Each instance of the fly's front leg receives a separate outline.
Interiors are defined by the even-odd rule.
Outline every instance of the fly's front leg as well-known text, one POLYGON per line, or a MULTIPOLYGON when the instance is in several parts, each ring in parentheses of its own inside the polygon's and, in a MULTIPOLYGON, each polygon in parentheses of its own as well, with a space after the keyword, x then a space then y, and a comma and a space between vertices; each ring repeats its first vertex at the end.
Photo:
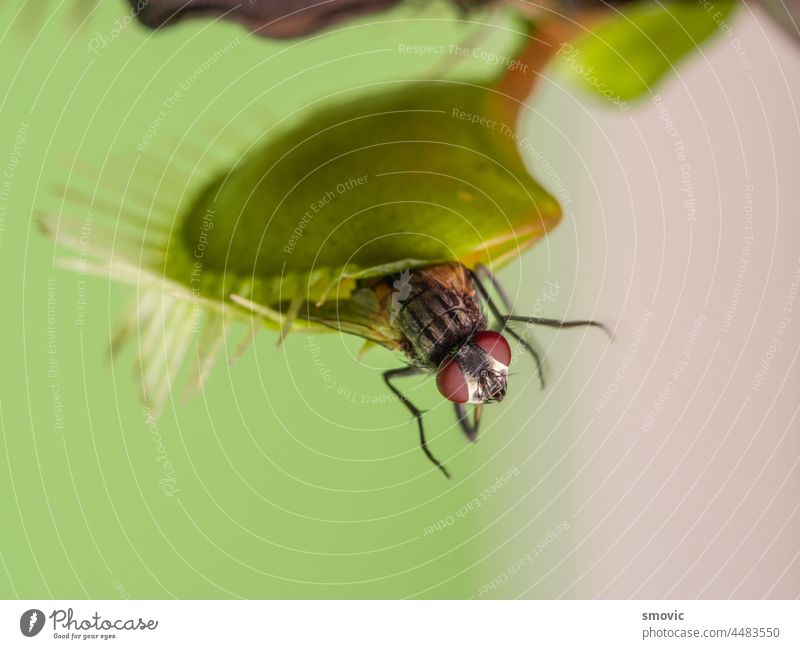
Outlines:
POLYGON ((467 269, 468 273, 493 315, 499 322, 502 331, 507 333, 516 340, 532 355, 536 362, 538 373, 542 387, 545 385, 542 368, 542 362, 539 354, 523 337, 509 328, 510 323, 515 322, 552 327, 557 329, 580 327, 595 327, 603 330, 611 340, 612 333, 603 323, 593 320, 585 320, 563 321, 555 319, 523 316, 511 314, 511 304, 501 286, 489 269, 479 264, 474 271, 467 269), (480 279, 481 274, 487 277, 497 292, 504 306, 509 313, 502 314, 492 299, 486 287, 480 279))
POLYGON ((412 366, 385 371, 383 374, 383 379, 389 388, 400 400, 412 414, 417 421, 419 429, 419 436, 421 448, 430 461, 449 479, 451 476, 447 470, 433 455, 428 448, 427 441, 425 435, 422 417, 423 413, 392 383, 392 379, 417 375, 423 373, 422 369, 412 366))
POLYGON ((484 264, 478 264, 473 277, 478 279, 479 289, 488 302, 489 298, 485 288, 480 282, 481 275, 489 280, 507 312, 506 315, 498 316, 495 308, 494 312, 495 316, 501 318, 500 326, 505 326, 510 322, 521 322, 557 328, 567 328, 591 326, 602 329, 608 337, 612 339, 612 333, 603 323, 593 320, 585 320, 563 321, 555 319, 514 315, 512 304, 504 288, 491 271, 484 264))
MULTIPOLYGON (((525 338, 508 327, 510 316, 502 314, 478 275, 475 271, 467 270, 468 273, 487 305, 493 316, 498 320, 501 330, 507 333, 521 345, 535 360, 537 367, 537 371, 542 389, 545 387, 542 359, 537 351, 525 338)), ((498 292, 506 308, 510 311, 511 305, 501 286, 498 292)), ((499 287, 499 283, 486 267, 480 266, 489 277, 496 289, 499 287)))
POLYGON ((551 327, 560 329, 565 328, 583 327, 590 326, 602 329, 609 339, 613 338, 612 333, 606 325, 598 321, 592 320, 585 320, 563 321, 555 319, 512 315, 508 315, 504 317, 506 322, 521 322, 551 327))

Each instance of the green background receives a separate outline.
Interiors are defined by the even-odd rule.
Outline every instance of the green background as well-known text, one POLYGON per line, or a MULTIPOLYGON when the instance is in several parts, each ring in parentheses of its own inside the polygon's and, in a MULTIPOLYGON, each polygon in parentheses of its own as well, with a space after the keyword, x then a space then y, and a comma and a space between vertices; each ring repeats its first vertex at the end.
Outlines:
MULTIPOLYGON (((564 520, 557 504, 571 499, 571 468, 563 453, 571 439, 571 380, 581 372, 574 355, 587 353, 566 342, 569 365, 559 372, 557 389, 544 404, 529 361, 520 358, 507 403, 487 408, 480 443, 468 445, 430 382, 408 382, 415 399, 425 410, 431 445, 455 475, 450 483, 428 464, 417 447, 415 427, 404 408, 390 401, 378 374, 401 361, 382 349, 358 359, 359 340, 341 335, 292 336, 277 350, 274 333, 264 331, 236 364, 217 366, 203 393, 186 402, 177 395, 153 429, 139 405, 130 349, 110 360, 105 353, 113 324, 134 289, 99 278, 83 278, 54 264, 61 251, 35 229, 35 210, 59 210, 59 187, 94 166, 118 165, 124 178, 124 155, 132 156, 166 99, 221 47, 236 45, 192 81, 158 127, 148 148, 168 154, 185 135, 199 142, 221 123, 242 119, 244 132, 342 88, 433 73, 442 57, 398 55, 398 43, 458 43, 480 28, 483 48, 502 52, 508 40, 501 17, 478 17, 492 24, 464 26, 444 5, 384 14, 302 42, 272 42, 251 37, 236 25, 199 21, 154 35, 131 23, 95 54, 88 47, 98 32, 108 38, 126 12, 122 3, 104 2, 88 16, 73 5, 5 3, 1 11, 3 76, 0 163, 11 174, 2 202, 0 237, 2 371, 0 375, 0 596, 7 598, 297 598, 466 597, 499 595, 482 587, 508 568, 564 520), (516 475, 483 499, 481 494, 510 470, 516 475), (78 299, 85 290, 85 322, 77 324, 78 299), (159 440, 173 471, 156 461, 159 440), (455 515, 477 497, 481 502, 462 517, 455 515), (165 494, 164 479, 177 491, 165 494)), ((574 289, 578 237, 591 241, 591 226, 580 235, 565 223, 547 245, 540 245, 502 273, 521 312, 531 311, 547 280, 561 281, 562 294, 542 315, 577 314, 592 301, 574 289)), ((525 118, 552 165, 567 169, 578 152, 559 144, 564 135, 550 120, 571 110, 545 91, 538 110, 525 118)), ((556 563, 554 553, 527 566, 528 596, 544 596, 570 577, 570 563, 556 563)), ((462 60, 454 74, 488 71, 480 60, 462 60)), ((226 345, 231 355, 247 331, 240 326, 226 345)))

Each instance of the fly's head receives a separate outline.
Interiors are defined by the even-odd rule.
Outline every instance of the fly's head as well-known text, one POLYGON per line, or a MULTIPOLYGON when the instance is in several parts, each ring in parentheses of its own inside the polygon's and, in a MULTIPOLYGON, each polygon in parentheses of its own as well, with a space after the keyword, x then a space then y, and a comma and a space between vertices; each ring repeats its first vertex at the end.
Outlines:
POLYGON ((511 353, 510 345, 501 333, 490 331, 482 331, 475 335, 444 362, 437 372, 437 386, 442 395, 447 399, 456 403, 468 403, 479 404, 502 400, 505 396, 511 353))

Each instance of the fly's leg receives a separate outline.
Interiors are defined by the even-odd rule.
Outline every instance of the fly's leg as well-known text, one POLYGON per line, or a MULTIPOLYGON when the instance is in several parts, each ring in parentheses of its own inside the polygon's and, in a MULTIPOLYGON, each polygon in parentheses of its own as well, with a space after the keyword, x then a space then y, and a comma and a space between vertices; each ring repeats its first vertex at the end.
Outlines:
POLYGON ((513 309, 512 303, 507 293, 502 285, 489 268, 482 264, 478 264, 475 271, 478 276, 483 276, 491 283, 501 302, 505 310, 510 313, 513 309))
POLYGON ((471 421, 464 405, 460 403, 454 403, 456 417, 464 432, 470 441, 474 441, 477 437, 481 419, 482 411, 482 404, 477 404, 473 411, 473 417, 471 421))
POLYGON ((611 332, 606 325, 598 321, 590 320, 561 321, 556 319, 511 315, 506 315, 504 318, 506 322, 521 322, 557 328, 567 328, 591 326, 602 329, 610 339, 613 337, 611 332))
MULTIPOLYGON (((541 386, 544 390, 545 384, 541 357, 536 349, 523 337, 508 327, 508 316, 502 314, 479 277, 476 272, 468 269, 467 271, 487 305, 492 314, 498 321, 502 331, 506 332, 514 339, 534 358, 537 368, 537 372, 541 386)), ((498 286, 498 282, 486 268, 485 272, 489 274, 493 285, 498 286)), ((511 310, 510 303, 506 304, 507 297, 503 298, 504 293, 498 292, 508 309, 511 310)))
POLYGON ((392 379, 417 375, 424 371, 414 366, 408 366, 406 367, 389 370, 383 373, 383 379, 389 388, 400 400, 418 421, 420 444, 423 451, 430 461, 449 479, 451 476, 447 470, 433 455, 428 448, 427 441, 425 436, 422 418, 423 414, 400 390, 393 385, 392 379))
MULTIPOLYGON (((469 275, 475 284, 493 315, 501 323, 501 330, 507 333, 520 343, 534 358, 537 364, 538 373, 542 387, 544 387, 544 380, 540 356, 532 346, 521 336, 508 327, 511 322, 520 322, 557 328, 566 328, 590 326, 601 328, 611 339, 611 333, 605 325, 597 321, 590 320, 561 321, 556 319, 522 316, 501 313, 489 294, 487 289, 476 272, 468 270, 469 275)), ((487 268, 480 266, 478 270, 487 275, 500 296, 507 310, 511 311, 510 305, 497 281, 487 268)))

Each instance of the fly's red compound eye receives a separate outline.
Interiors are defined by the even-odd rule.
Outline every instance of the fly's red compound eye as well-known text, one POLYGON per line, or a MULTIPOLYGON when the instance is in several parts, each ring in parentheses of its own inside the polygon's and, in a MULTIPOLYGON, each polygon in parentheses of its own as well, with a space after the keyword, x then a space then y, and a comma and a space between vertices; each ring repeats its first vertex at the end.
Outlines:
POLYGON ((451 360, 437 373, 437 386, 441 394, 447 399, 456 403, 466 403, 469 399, 469 390, 464 376, 457 362, 451 360))
POLYGON ((510 366, 511 356, 511 349, 509 344, 503 335, 497 332, 491 331, 483 331, 474 336, 473 342, 480 347, 496 360, 506 366, 510 366))

